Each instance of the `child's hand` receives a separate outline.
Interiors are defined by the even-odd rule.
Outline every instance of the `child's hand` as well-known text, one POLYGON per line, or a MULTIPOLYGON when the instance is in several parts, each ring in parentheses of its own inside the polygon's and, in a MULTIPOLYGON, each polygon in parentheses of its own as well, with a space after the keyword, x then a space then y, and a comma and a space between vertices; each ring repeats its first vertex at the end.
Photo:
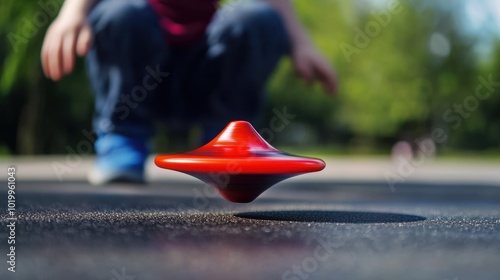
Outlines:
POLYGON ((292 54, 291 54, 294 66, 300 76, 310 83, 316 80, 320 82, 327 93, 332 94, 336 91, 337 87, 336 75, 326 59, 314 48, 292 8, 291 1, 275 0, 267 0, 277 11, 282 17, 291 40, 292 50, 292 54))
POLYGON ((59 80, 65 75, 71 73, 75 64, 75 54, 82 56, 86 55, 90 48, 92 40, 92 31, 84 16, 67 16, 59 15, 47 30, 44 41, 41 53, 41 59, 43 70, 46 76, 54 80, 59 80))
POLYGON ((305 45, 295 47, 292 53, 292 59, 295 69, 299 74, 307 83, 311 83, 316 80, 320 82, 327 93, 332 95, 337 89, 337 79, 334 71, 327 60, 310 44, 303 44, 305 45))

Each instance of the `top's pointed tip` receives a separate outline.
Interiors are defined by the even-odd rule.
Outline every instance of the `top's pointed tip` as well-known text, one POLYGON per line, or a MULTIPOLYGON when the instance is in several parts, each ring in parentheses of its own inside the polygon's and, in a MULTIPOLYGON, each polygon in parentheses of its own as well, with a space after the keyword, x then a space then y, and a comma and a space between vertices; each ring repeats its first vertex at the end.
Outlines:
POLYGON ((245 136, 253 134, 257 133, 256 132, 252 125, 248 122, 239 120, 240 121, 234 121, 229 123, 223 130, 219 135, 217 138, 222 140, 227 139, 236 139, 240 137, 241 136, 245 136))
POLYGON ((249 147, 259 147, 264 149, 275 150, 272 146, 264 140, 249 122, 241 120, 237 120, 229 123, 218 136, 213 139, 209 144, 209 145, 225 143, 225 144, 232 143, 238 143, 241 145, 243 144, 249 147))
POLYGON ((228 124, 228 125, 241 126, 248 126, 252 127, 251 123, 247 121, 243 120, 235 120, 237 121, 233 121, 228 124))

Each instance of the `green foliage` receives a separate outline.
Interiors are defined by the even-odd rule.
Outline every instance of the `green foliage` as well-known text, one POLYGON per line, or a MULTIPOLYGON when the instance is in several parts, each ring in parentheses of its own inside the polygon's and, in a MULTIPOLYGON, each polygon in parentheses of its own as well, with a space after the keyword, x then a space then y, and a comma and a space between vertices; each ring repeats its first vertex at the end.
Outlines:
MULTIPOLYGON (((411 141, 431 133, 434 128, 443 128, 447 133, 449 140, 444 146, 452 149, 497 147, 499 142, 485 139, 498 139, 498 119, 487 118, 496 114, 492 108, 483 116, 489 106, 497 108, 495 103, 486 102, 456 129, 442 115, 454 105, 475 93, 479 73, 470 38, 464 34, 453 20, 452 11, 433 6, 432 2, 413 2, 401 1, 397 11, 391 12, 387 5, 369 6, 369 1, 358 1, 359 5, 351 1, 318 1, 313 5, 297 0, 296 7, 318 46, 337 68, 340 84, 340 91, 337 98, 331 99, 322 95, 317 87, 308 88, 294 79, 291 63, 284 63, 274 77, 269 88, 271 94, 270 107, 279 107, 285 104, 298 116, 297 120, 313 128, 321 144, 350 146, 358 144, 387 147, 399 139, 411 141), (432 36, 437 34, 448 40, 449 52, 442 56, 432 53, 429 46, 432 36), (385 15, 390 14, 390 18, 379 18, 381 13, 385 15), (360 36, 364 36, 363 44, 359 43, 360 36)), ((499 63, 490 66, 490 73, 495 73, 494 69, 499 63)))
MULTIPOLYGON (((92 112, 92 99, 86 78, 80 61, 75 73, 56 84, 44 78, 40 63, 40 52, 45 32, 51 22, 55 17, 57 11, 47 10, 36 1, 6 1, 0 10, 0 33, 1 37, 0 61, 2 68, 0 75, 0 111, 2 115, 0 123, 6 132, 1 134, 0 145, 6 145, 11 153, 31 154, 36 153, 67 153, 65 147, 81 140, 81 129, 91 130, 90 119, 92 112)), ((64 1, 42 1, 58 5, 64 1)))

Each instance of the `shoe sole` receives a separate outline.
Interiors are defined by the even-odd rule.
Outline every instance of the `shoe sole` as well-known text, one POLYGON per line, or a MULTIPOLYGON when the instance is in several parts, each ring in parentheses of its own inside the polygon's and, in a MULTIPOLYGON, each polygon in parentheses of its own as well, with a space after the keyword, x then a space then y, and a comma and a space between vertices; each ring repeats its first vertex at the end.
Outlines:
POLYGON ((135 171, 130 171, 108 172, 103 172, 93 168, 89 173, 87 177, 88 182, 92 185, 97 186, 107 185, 113 183, 120 183, 141 184, 145 184, 146 182, 142 173, 139 173, 135 171))

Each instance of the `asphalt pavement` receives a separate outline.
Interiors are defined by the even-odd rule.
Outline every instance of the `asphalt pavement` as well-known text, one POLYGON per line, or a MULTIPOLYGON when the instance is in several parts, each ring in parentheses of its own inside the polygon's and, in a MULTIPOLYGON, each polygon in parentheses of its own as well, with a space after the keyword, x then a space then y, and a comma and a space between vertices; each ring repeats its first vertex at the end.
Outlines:
MULTIPOLYGON (((118 184, 102 188, 93 187, 77 176, 62 179, 39 172, 22 162, 14 162, 17 170, 15 201, 15 272, 9 271, 9 214, 4 210, 1 215, 0 251, 4 259, 0 274, 0 279, 111 279, 115 280, 166 279, 443 279, 500 279, 500 184, 497 180, 496 165, 463 164, 461 169, 452 164, 425 166, 392 187, 377 170, 388 170, 383 163, 359 160, 357 165, 350 161, 332 160, 326 163, 339 168, 325 171, 334 173, 287 180, 274 187, 250 204, 236 204, 225 201, 210 187, 183 175, 156 177, 146 186, 118 184), (358 169, 349 176, 334 172, 346 167, 358 169), (483 172, 480 178, 474 176, 483 172), (456 174, 446 172, 455 170, 456 174)), ((0 208, 7 209, 7 175, 3 175, 0 199, 0 208)), ((44 164, 34 164, 41 170, 55 161, 49 160, 44 164)), ((3 162, 4 169, 11 164, 3 162)))

